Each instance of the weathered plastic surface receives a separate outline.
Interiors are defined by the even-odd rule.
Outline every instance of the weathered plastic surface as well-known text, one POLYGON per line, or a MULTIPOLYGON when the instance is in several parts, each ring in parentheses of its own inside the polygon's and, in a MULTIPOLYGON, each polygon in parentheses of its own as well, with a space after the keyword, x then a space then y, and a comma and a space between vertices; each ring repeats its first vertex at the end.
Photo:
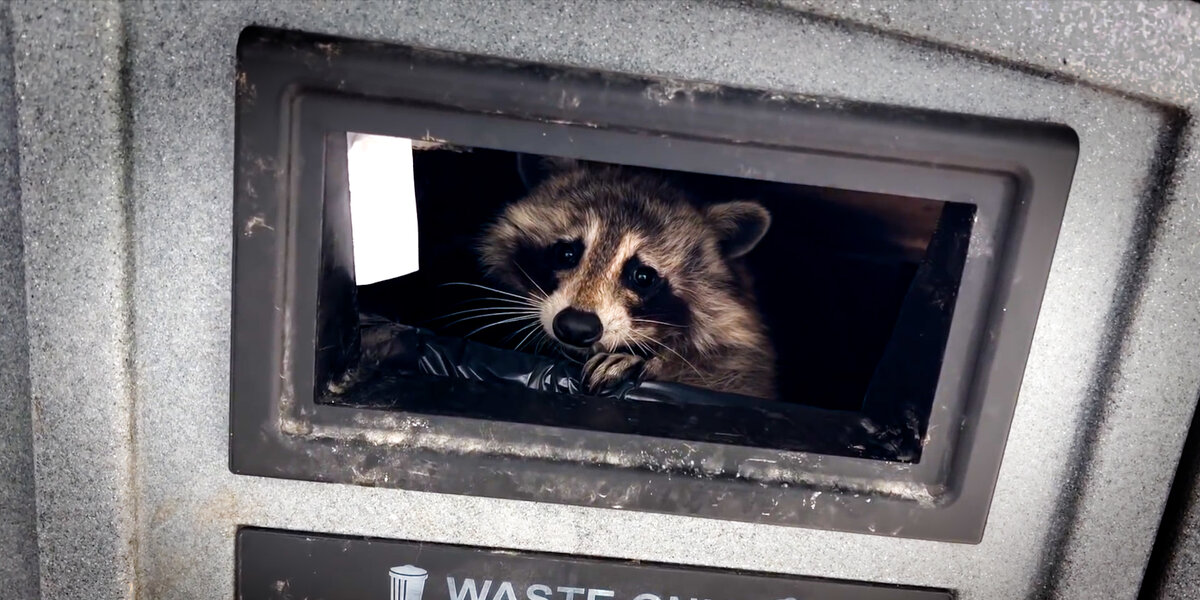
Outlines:
MULTIPOLYGON (((1134 598, 1195 399, 1200 369, 1197 322, 1200 167, 1193 152, 1200 142, 1192 117, 1200 103, 1200 43, 1195 2, 861 2, 790 0, 790 10, 743 3, 482 3, 447 0, 400 4, 17 2, 3 10, 16 64, 15 106, 3 138, 19 157, 20 244, 9 246, 27 272, 22 292, 29 326, 4 331, 6 347, 27 350, 37 483, 38 545, 21 544, 45 598, 232 598, 236 524, 449 542, 952 588, 965 600, 1028 598, 1134 598), (1080 164, 984 540, 971 546, 550 504, 237 476, 228 471, 230 238, 263 232, 262 222, 242 221, 231 228, 234 49, 240 28, 255 23, 633 73, 647 73, 805 94, 833 104, 847 100, 1065 123, 1081 134, 1080 164)), ((1196 598, 1195 546, 1180 547, 1164 598, 1196 598)), ((9 584, 6 597, 24 598, 20 588, 9 584)))

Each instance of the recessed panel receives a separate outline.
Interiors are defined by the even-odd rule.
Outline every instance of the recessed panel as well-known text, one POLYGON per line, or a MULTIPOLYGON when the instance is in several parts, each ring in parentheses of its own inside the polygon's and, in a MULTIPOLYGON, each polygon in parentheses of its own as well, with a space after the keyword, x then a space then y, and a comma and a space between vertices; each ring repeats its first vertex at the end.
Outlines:
POLYGON ((231 469, 240 473, 562 503, 974 543, 982 535, 1078 152, 1075 134, 1060 126, 814 100, 806 97, 252 28, 241 36, 238 67, 231 469))

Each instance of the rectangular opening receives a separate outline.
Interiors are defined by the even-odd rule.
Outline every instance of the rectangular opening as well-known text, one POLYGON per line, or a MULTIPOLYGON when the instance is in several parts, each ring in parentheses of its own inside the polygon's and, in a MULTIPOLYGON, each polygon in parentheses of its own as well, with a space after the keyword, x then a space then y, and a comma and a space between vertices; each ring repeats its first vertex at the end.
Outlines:
POLYGON ((456 144, 451 141, 337 132, 328 136, 324 228, 325 250, 315 395, 324 403, 826 453, 908 462, 918 460, 940 372, 975 213, 975 205, 701 173, 611 164, 456 144), (585 321, 582 334, 569 329, 574 318, 585 321))
POLYGON ((1078 139, 1065 127, 810 98, 800 95, 541 64, 250 27, 238 43, 230 465, 235 473, 636 510, 959 542, 981 540, 1078 153, 1078 139), (584 351, 559 351, 564 337, 584 351))

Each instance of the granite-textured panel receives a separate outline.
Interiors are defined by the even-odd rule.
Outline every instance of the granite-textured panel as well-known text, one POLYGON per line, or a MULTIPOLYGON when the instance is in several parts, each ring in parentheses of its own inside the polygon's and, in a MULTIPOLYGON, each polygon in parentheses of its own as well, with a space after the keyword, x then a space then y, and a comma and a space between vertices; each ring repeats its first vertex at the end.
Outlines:
POLYGON ((0 423, 0 581, 4 582, 5 596, 14 600, 36 600, 38 596, 38 560, 37 531, 28 371, 29 347, 26 326, 24 272, 18 167, 17 127, 13 86, 12 42, 8 3, 0 3, 0 116, 3 120, 0 124, 0 282, 0 339, 0 423))
POLYGON ((1200 383, 1199 230, 1200 173, 1194 156, 1175 152, 1197 141, 1182 115, 1195 104, 1195 44, 1185 39, 1198 19, 1179 4, 1147 4, 1149 12, 1129 12, 1123 4, 961 3, 948 6, 821 2, 818 17, 785 7, 713 2, 508 1, 440 0, 420 3, 194 2, 111 4, 22 4, 14 7, 32 392, 40 422, 34 433, 45 597, 75 597, 74 581, 87 581, 94 597, 117 598, 135 593, 152 598, 231 597, 234 529, 243 524, 572 553, 953 588, 967 599, 1043 596, 1133 598, 1200 383), (254 23, 552 62, 894 104, 1068 124, 1081 138, 1080 160, 986 533, 980 545, 958 545, 598 509, 232 476, 227 469, 229 322, 233 131, 233 55, 239 30, 254 23), (128 86, 120 86, 122 31, 128 36, 128 86), (1121 21, 1131 16, 1159 20, 1159 31, 1121 21))
POLYGON ((21 213, 23 221, 30 394, 32 411, 42 598, 130 598, 136 554, 134 525, 132 396, 128 365, 132 346, 129 292, 130 261, 122 148, 124 114, 119 74, 121 54, 119 6, 114 2, 14 2, 11 7, 19 136, 21 213))

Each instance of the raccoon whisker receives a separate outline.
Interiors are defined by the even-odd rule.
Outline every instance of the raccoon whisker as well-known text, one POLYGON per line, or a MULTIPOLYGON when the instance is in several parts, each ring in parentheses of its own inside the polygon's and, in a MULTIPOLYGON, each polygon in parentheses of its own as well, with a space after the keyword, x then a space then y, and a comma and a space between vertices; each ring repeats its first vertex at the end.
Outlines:
POLYGON ((504 337, 502 341, 505 342, 509 341, 515 338, 522 333, 524 333, 535 325, 541 323, 535 320, 534 322, 526 325, 522 326, 508 335, 504 337))
POLYGON ((499 313, 517 312, 534 313, 539 311, 535 308, 526 308, 505 306, 493 307, 489 306, 458 311, 437 317, 434 320, 448 318, 464 314, 492 311, 499 313))
MULTIPOLYGON (((634 335, 627 335, 624 341, 626 348, 633 352, 639 351, 647 355, 652 357, 657 355, 653 351, 636 337, 634 335)), ((631 334, 636 332, 630 331, 631 334)))
POLYGON ((522 346, 532 338, 540 329, 540 321, 536 321, 518 331, 518 333, 529 327, 530 330, 517 346, 515 348, 516 350, 520 350, 522 346))
POLYGON ((491 301, 500 302, 513 305, 522 306, 535 307, 539 305, 541 301, 535 301, 530 299, 526 299, 522 301, 498 296, 481 296, 483 297, 474 298, 458 303, 459 305, 468 304, 474 302, 491 301))
POLYGON ((456 285, 473 287, 497 293, 526 302, 530 301, 526 297, 499 289, 474 283, 464 282, 449 282, 440 285, 443 286, 447 286, 456 285))
POLYGON ((468 338, 486 329, 504 324, 523 321, 536 318, 537 317, 524 316, 512 318, 489 324, 482 326, 465 335, 464 338, 468 338))
POLYGON ((538 330, 534 329, 533 332, 533 337, 530 337, 528 341, 522 341, 519 349, 524 348, 523 352, 528 352, 535 355, 538 354, 538 348, 540 344, 542 336, 540 335, 538 330))
POLYGON ((515 261, 513 263, 516 267, 537 289, 541 294, 543 299, 550 297, 533 278, 515 261))
POLYGON ((522 326, 504 338, 504 341, 508 341, 511 340, 531 329, 537 325, 540 325, 540 320, 535 320, 528 324, 522 326))
POLYGON ((534 319, 538 318, 538 313, 534 312, 491 312, 486 314, 471 315, 456 320, 445 325, 447 327, 463 322, 485 318, 498 317, 506 317, 515 316, 522 319, 534 319))
POLYGON ((654 343, 671 352, 696 372, 702 381, 707 381, 707 377, 697 368, 677 351, 665 344, 653 338, 648 335, 637 332, 636 333, 631 331, 645 340, 654 343))
POLYGON ((647 338, 646 334, 641 334, 634 332, 629 332, 632 334, 629 339, 646 353, 650 357, 657 357, 660 353, 654 351, 654 349, 647 345, 643 340, 647 338))
POLYGON ((549 340, 549 337, 545 334, 544 330, 538 329, 539 334, 537 343, 535 345, 533 352, 535 355, 539 355, 549 340))
POLYGON ((632 318, 634 322, 655 324, 669 327, 680 328, 685 328, 685 326, 676 324, 669 323, 661 321, 647 319, 637 318, 632 318))
POLYGON ((630 336, 629 341, 637 347, 640 351, 646 355, 651 357, 656 356, 656 353, 644 343, 630 336))
POLYGON ((478 312, 492 312, 497 314, 514 313, 523 313, 532 314, 540 311, 535 308, 527 308, 512 306, 487 306, 479 308, 470 308, 470 310, 447 313, 439 317, 434 317, 434 320, 460 316, 460 314, 470 314, 478 312))
POLYGON ((480 314, 468 314, 468 316, 453 320, 449 323, 446 323, 445 326, 457 325, 459 323, 463 323, 469 320, 483 319, 495 317, 502 318, 510 318, 533 319, 538 318, 538 313, 534 312, 488 312, 480 314))

